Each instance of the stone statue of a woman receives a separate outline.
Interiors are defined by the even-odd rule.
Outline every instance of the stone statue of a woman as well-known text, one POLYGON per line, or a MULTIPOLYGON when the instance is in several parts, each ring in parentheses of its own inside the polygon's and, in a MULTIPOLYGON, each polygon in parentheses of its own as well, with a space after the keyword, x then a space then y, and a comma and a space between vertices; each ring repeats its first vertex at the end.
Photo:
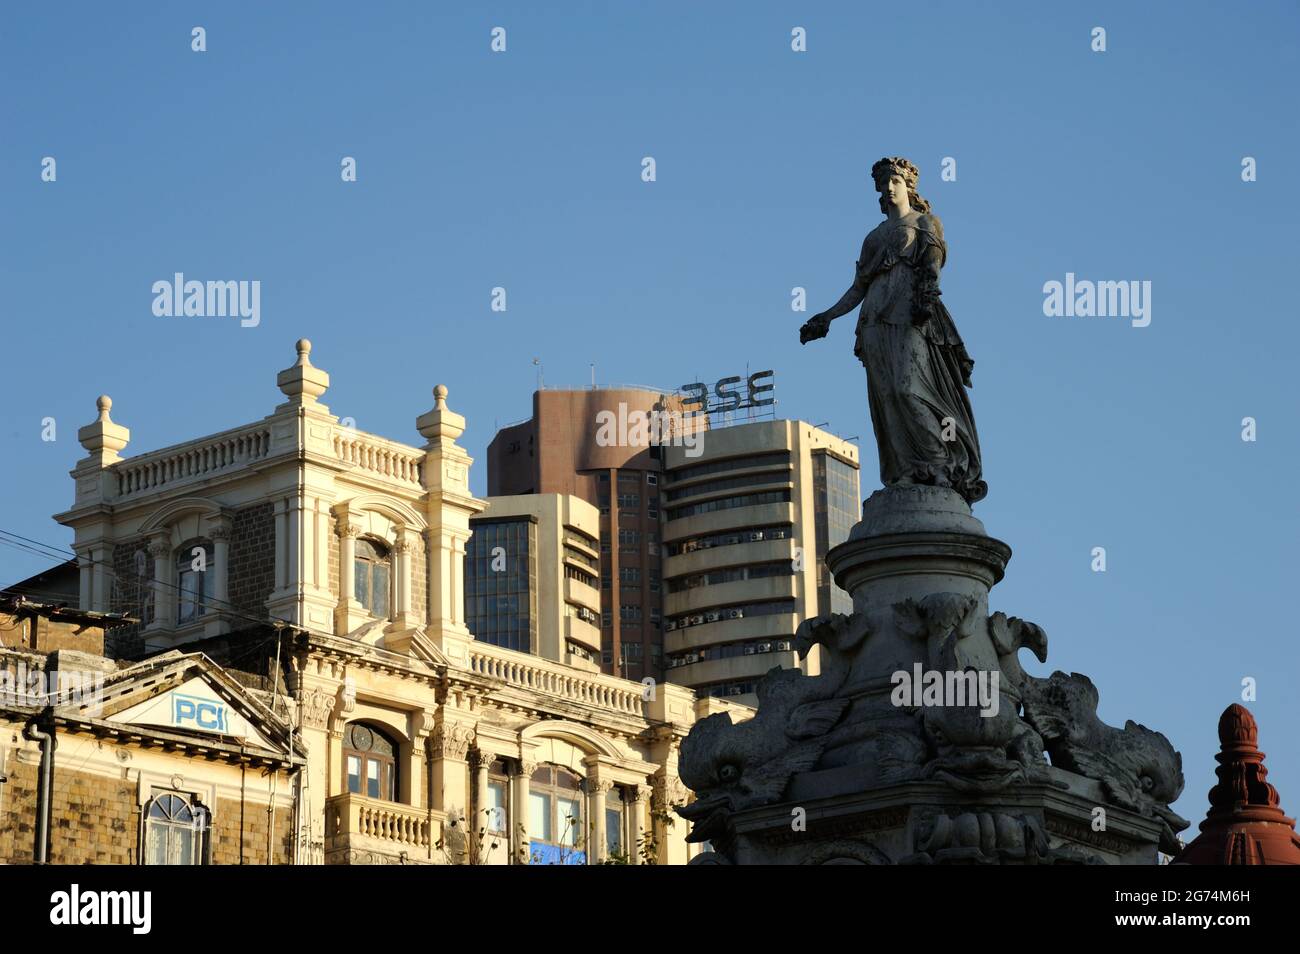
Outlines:
POLYGON ((970 504, 985 497, 988 485, 981 479, 980 449, 967 391, 973 366, 949 313, 940 299, 939 276, 947 257, 941 222, 915 190, 919 171, 907 158, 882 158, 871 169, 886 219, 865 238, 853 284, 833 307, 810 318, 800 329, 801 343, 826 336, 831 322, 861 303, 855 352, 867 370, 870 413, 879 453, 882 483, 887 487, 916 484, 951 487, 970 504))

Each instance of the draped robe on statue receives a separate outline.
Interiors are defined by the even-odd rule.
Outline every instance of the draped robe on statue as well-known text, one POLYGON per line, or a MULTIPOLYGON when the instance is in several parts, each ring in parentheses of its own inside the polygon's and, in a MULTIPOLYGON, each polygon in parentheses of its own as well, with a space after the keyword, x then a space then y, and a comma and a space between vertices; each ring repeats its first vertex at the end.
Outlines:
POLYGON ((859 316, 855 351, 867 370, 870 412, 879 452, 882 483, 887 487, 902 484, 948 484, 971 504, 987 495, 987 485, 981 478, 980 448, 967 391, 973 363, 942 300, 918 290, 931 275, 936 280, 947 254, 940 220, 934 215, 912 211, 896 219, 887 219, 865 238, 858 266, 858 280, 866 289, 859 316))

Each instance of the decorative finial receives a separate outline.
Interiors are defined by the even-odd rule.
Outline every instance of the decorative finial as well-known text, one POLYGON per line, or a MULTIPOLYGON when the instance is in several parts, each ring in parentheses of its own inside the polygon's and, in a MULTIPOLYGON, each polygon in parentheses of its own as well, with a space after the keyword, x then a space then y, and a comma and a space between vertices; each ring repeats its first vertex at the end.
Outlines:
POLYGON ((308 338, 299 338, 296 343, 297 360, 291 367, 280 372, 277 377, 277 386, 290 400, 285 404, 278 406, 277 411, 292 406, 305 406, 318 405, 321 410, 328 412, 324 405, 319 405, 317 400, 329 387, 329 374, 313 366, 309 358, 312 345, 308 338))
POLYGON ((96 399, 98 414, 96 420, 78 430, 78 442, 89 452, 88 460, 93 460, 102 467, 120 460, 118 452, 125 448, 129 442, 130 430, 112 421, 110 415, 113 402, 109 395, 103 394, 96 399))
POLYGON ((1225 749, 1234 748, 1257 749, 1258 737, 1258 727, 1253 715, 1242 705, 1234 703, 1225 710, 1219 719, 1218 732, 1221 747, 1225 749))
POLYGON ((418 430, 431 444, 452 443, 464 432, 466 422, 464 417, 449 409, 446 402, 448 390, 444 384, 437 384, 433 390, 435 404, 434 408, 417 418, 416 425, 418 430))

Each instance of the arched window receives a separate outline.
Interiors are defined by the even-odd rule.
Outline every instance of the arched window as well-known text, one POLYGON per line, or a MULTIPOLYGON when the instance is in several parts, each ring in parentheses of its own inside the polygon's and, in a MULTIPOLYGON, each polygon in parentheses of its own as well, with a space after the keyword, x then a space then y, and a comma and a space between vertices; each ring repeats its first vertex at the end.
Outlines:
POLYGON ((542 765, 533 773, 529 790, 529 833, 532 860, 539 863, 585 864, 585 853, 579 850, 584 843, 583 784, 580 777, 559 766, 542 765))
POLYGON ((391 572, 391 557, 388 551, 376 542, 363 538, 356 540, 354 555, 354 598, 374 616, 385 618, 389 615, 389 599, 391 572))
POLYGON ((392 801, 396 801, 397 781, 396 755, 398 748, 394 740, 377 727, 366 723, 357 722, 347 725, 343 742, 343 752, 346 788, 348 792, 371 798, 392 801))
POLYGON ((194 539, 184 544, 177 550, 176 559, 177 587, 177 621, 181 624, 195 620, 204 615, 212 595, 215 569, 212 564, 214 549, 210 541, 203 539, 194 539))
POLYGON ((176 794, 164 793, 156 796, 148 803, 144 816, 146 830, 143 863, 147 865, 197 865, 206 863, 206 839, 209 827, 208 809, 196 802, 190 803, 176 794))

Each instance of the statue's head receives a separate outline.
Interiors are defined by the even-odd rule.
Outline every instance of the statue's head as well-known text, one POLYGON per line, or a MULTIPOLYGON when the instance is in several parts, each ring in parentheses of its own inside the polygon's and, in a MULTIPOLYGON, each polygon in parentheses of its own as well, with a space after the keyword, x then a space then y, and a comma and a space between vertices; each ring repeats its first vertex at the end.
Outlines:
POLYGON ((927 214, 930 210, 930 204, 917 194, 916 187, 919 176, 919 169, 904 157, 885 157, 876 162, 872 167, 871 174, 877 190, 880 194, 880 207, 882 212, 888 214, 890 207, 902 199, 904 194, 911 210, 927 214))

